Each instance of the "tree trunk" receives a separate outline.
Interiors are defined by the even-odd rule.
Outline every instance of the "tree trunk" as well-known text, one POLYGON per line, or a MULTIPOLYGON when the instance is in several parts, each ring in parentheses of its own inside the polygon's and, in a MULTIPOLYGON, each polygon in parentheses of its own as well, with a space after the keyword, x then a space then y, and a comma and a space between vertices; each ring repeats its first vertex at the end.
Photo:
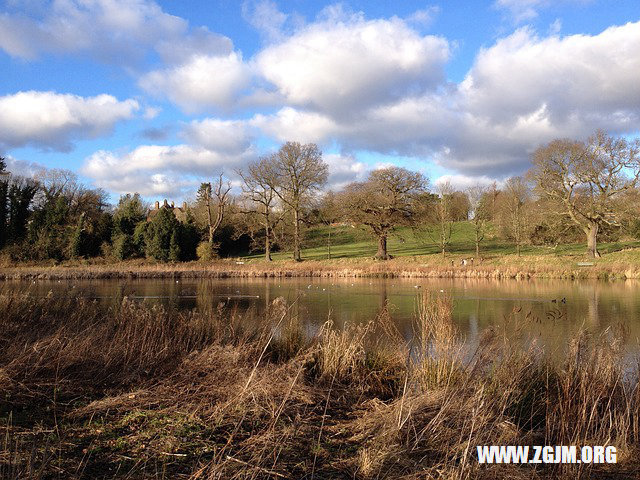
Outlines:
POLYGON ((301 261, 300 240, 300 234, 299 221, 300 223, 299 215, 299 211, 296 209, 294 209, 294 246, 293 259, 296 261, 301 261))
POLYGON ((480 259, 479 250, 479 242, 480 241, 476 240, 475 247, 476 254, 476 258, 480 259))
POLYGON ((206 205, 207 209, 208 223, 208 229, 209 233, 208 236, 208 240, 210 244, 213 244, 213 239, 214 231, 213 227, 211 211, 210 206, 210 200, 207 200, 206 205))
POLYGON ((268 261, 272 261, 271 255, 270 244, 270 232, 269 223, 268 218, 265 224, 265 260, 268 261))
POLYGON ((387 237, 385 233, 384 235, 380 235, 378 238, 378 249, 376 254, 374 258, 382 260, 387 260, 389 257, 387 251, 387 237))
POLYGON ((594 258, 598 258, 601 256, 597 249, 597 237, 599 226, 596 222, 592 224, 590 224, 588 228, 585 228, 585 232, 587 237, 587 254, 594 258))

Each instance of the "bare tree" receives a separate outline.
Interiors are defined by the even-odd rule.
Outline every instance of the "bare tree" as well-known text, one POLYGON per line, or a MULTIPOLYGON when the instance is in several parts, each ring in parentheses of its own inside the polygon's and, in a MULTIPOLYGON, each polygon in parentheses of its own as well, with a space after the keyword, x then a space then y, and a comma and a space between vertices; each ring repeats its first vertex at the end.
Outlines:
POLYGON ((266 260, 271 262, 271 239, 275 227, 282 217, 274 214, 274 208, 276 204, 277 196, 274 189, 276 183, 275 179, 269 177, 270 173, 269 158, 262 158, 248 165, 246 171, 238 171, 239 176, 243 179, 242 191, 246 199, 258 207, 257 215, 260 217, 260 224, 264 228, 265 234, 264 247, 266 260))
POLYGON ((498 198, 501 225, 506 235, 512 239, 516 247, 517 255, 521 256, 521 248, 526 238, 527 224, 527 216, 525 207, 531 198, 531 191, 528 184, 522 177, 517 176, 507 179, 501 194, 498 198))
POLYGON ((367 181, 362 183, 353 183, 347 186, 337 201, 342 207, 345 218, 370 227, 374 234, 378 239, 378 247, 375 258, 385 260, 390 258, 387 249, 387 241, 389 233, 397 226, 414 224, 418 219, 419 206, 417 200, 419 196, 425 192, 427 182, 422 174, 414 172, 398 167, 390 167, 371 172, 367 181))
POLYGON ((221 173, 214 185, 208 182, 202 183, 197 192, 197 198, 205 207, 207 216, 208 236, 209 245, 213 245, 213 241, 215 233, 223 221, 226 209, 229 203, 229 194, 231 187, 229 182, 225 182, 221 173), (211 211, 213 207, 215 213, 211 211))
POLYGON ((269 158, 265 178, 275 193, 292 214, 293 218, 294 242, 293 257, 295 261, 301 261, 301 239, 300 228, 302 211, 317 192, 326 183, 328 176, 328 166, 322 159, 322 153, 315 144, 301 144, 297 142, 287 142, 273 155, 269 158))
POLYGON ((39 183, 40 187, 38 195, 36 199, 36 203, 41 205, 47 202, 63 196, 66 200, 70 206, 76 199, 83 187, 79 184, 77 175, 72 171, 64 169, 42 169, 34 174, 34 179, 39 183))
POLYGON ((600 257, 597 247, 598 232, 605 225, 618 225, 618 218, 620 211, 619 198, 637 185, 640 174, 640 141, 629 142, 621 138, 614 138, 599 130, 586 143, 572 140, 555 140, 548 144, 537 149, 533 156, 533 167, 530 172, 539 194, 551 200, 557 212, 567 215, 585 234, 587 242, 587 253, 593 257, 600 257))
POLYGON ((484 240, 486 232, 487 222, 490 217, 489 206, 486 201, 490 198, 486 195, 490 192, 489 188, 478 184, 467 189, 467 195, 470 203, 471 217, 471 221, 473 226, 476 257, 480 258, 480 243, 484 240))
POLYGON ((450 183, 448 182, 439 183, 436 190, 439 198, 437 200, 431 215, 437 228, 436 238, 443 257, 445 257, 448 245, 450 244, 453 230, 453 196, 454 190, 450 183))

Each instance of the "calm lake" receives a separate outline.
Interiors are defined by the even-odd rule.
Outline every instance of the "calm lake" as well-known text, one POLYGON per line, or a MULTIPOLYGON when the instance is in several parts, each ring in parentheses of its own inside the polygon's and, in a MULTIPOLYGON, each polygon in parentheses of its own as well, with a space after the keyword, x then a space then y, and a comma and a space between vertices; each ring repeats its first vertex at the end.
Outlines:
POLYGON ((259 279, 109 280, 77 281, 7 281, 0 284, 0 292, 17 291, 36 296, 83 296, 107 305, 119 302, 125 296, 140 302, 159 302, 171 308, 216 308, 221 302, 226 307, 240 310, 254 309, 260 314, 276 297, 284 297, 301 320, 308 333, 313 334, 329 317, 339 329, 347 323, 365 323, 374 318, 388 301, 391 316, 406 337, 410 339, 417 298, 426 291, 452 298, 454 320, 467 341, 473 343, 483 329, 492 325, 503 325, 509 330, 519 328, 527 338, 536 338, 551 352, 567 345, 567 341, 581 326, 595 335, 606 335, 610 330, 623 328, 626 333, 626 349, 629 354, 640 352, 640 281, 601 282, 596 281, 436 279, 327 279, 289 278, 270 280, 259 279))

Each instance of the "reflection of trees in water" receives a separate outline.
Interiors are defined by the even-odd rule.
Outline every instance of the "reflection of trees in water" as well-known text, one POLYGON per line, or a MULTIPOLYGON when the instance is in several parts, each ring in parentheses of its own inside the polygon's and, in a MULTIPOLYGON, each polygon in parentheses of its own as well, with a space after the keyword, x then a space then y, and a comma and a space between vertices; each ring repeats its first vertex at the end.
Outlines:
POLYGON ((492 324, 525 323, 531 335, 553 345, 562 345, 583 325, 597 335, 610 325, 625 322, 628 326, 631 339, 640 337, 640 295, 640 281, 620 281, 614 282, 534 280, 526 281, 469 279, 414 279, 405 281, 398 279, 316 279, 217 279, 145 280, 105 280, 56 282, 5 282, 4 288, 41 296, 52 290, 54 295, 100 297, 99 302, 105 306, 117 308, 125 295, 168 297, 154 301, 176 308, 196 308, 202 311, 214 311, 222 301, 227 309, 236 309, 239 314, 253 308, 261 318, 276 297, 283 296, 289 305, 298 299, 290 312, 299 318, 305 327, 325 323, 330 313, 337 329, 347 324, 364 323, 377 316, 389 302, 389 314, 403 333, 410 336, 416 298, 425 291, 450 293, 454 300, 454 317, 462 333, 471 338, 492 324))

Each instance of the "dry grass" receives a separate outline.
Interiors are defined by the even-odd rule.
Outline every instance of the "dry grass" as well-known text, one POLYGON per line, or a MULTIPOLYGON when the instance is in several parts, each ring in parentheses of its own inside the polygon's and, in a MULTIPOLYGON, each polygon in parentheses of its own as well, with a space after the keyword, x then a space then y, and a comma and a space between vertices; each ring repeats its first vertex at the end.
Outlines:
POLYGON ((451 302, 445 297, 427 294, 418 300, 412 339, 404 339, 385 310, 367 325, 352 325, 338 331, 328 321, 314 338, 307 338, 292 307, 278 298, 261 319, 251 312, 243 316, 220 307, 198 312, 172 310, 126 301, 111 310, 81 299, 37 299, 13 294, 0 296, 0 478, 82 478, 289 479, 460 478, 627 478, 637 474, 640 402, 637 365, 625 369, 622 359, 623 331, 608 331, 597 339, 581 334, 572 340, 562 363, 550 363, 540 347, 518 336, 519 329, 486 330, 477 345, 467 345, 451 320, 451 302), (620 463, 611 467, 478 465, 475 446, 488 445, 616 445, 620 463))
POLYGON ((611 279, 640 279, 640 248, 630 248, 609 253, 598 259, 588 258, 581 254, 573 255, 540 255, 528 254, 521 257, 511 254, 494 254, 462 266, 462 258, 470 259, 471 254, 452 254, 443 259, 441 255, 419 255, 399 257, 386 261, 377 261, 366 258, 346 258, 327 260, 307 260, 303 262, 284 260, 268 262, 258 259, 225 259, 208 262, 188 262, 176 264, 154 263, 142 259, 113 263, 101 259, 77 261, 68 261, 63 264, 44 263, 34 264, 16 264, 0 261, 0 279, 96 279, 119 278, 230 278, 339 277, 451 278, 552 278, 575 279, 588 278, 611 279), (580 266, 584 262, 592 265, 580 266))

